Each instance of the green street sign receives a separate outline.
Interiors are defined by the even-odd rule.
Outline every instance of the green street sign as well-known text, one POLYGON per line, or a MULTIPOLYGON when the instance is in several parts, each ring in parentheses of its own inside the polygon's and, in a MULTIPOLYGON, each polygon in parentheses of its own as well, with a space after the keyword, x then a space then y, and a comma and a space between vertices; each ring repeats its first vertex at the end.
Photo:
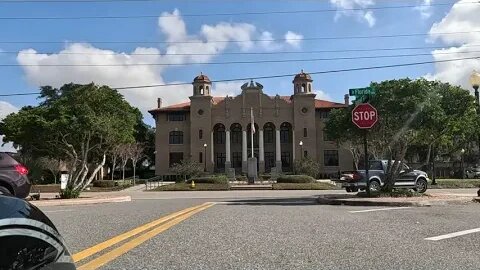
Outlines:
POLYGON ((363 88, 357 88, 349 89, 349 95, 352 96, 360 97, 368 95, 375 95, 376 92, 374 88, 370 87, 365 87, 363 88))

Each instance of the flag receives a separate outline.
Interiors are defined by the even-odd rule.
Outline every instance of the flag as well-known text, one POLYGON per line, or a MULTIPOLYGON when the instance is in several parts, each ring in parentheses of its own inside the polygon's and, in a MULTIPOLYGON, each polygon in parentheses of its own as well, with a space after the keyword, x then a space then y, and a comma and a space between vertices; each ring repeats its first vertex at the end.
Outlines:
POLYGON ((256 131, 255 130, 254 119, 253 108, 251 108, 251 130, 254 135, 256 131))

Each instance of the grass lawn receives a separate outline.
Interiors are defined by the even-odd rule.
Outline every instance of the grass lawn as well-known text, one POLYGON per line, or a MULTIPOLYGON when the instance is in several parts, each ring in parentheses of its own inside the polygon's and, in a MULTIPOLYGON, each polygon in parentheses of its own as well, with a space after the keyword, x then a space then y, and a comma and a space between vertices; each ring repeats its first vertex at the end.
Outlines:
POLYGON ((429 189, 443 189, 464 188, 479 188, 480 186, 480 179, 436 179, 437 185, 431 185, 431 183, 429 183, 429 189))
POLYGON ((275 190, 326 190, 339 189, 337 186, 326 183, 276 183, 272 184, 272 189, 275 190))
POLYGON ((194 186, 196 187, 191 189, 190 184, 184 183, 174 183, 176 184, 171 184, 158 187, 149 191, 214 191, 229 190, 228 184, 213 184, 199 183, 194 186))
MULTIPOLYGON (((30 194, 41 193, 59 193, 60 191, 60 185, 58 184, 50 184, 46 185, 36 185, 32 186, 30 194)), ((91 186, 89 190, 84 190, 84 192, 102 192, 115 191, 119 191, 124 189, 130 187, 129 185, 123 185, 125 186, 105 187, 95 187, 91 186)))

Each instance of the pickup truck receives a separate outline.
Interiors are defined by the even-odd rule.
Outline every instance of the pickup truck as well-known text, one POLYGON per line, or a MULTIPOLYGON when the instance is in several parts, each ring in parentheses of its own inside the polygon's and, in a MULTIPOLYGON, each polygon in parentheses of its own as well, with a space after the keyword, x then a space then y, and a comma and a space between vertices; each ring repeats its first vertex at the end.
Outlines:
MULTIPOLYGON (((401 170, 394 187, 397 188, 409 188, 423 194, 428 188, 428 177, 427 173, 423 171, 410 169, 405 163, 401 163, 401 170)), ((346 171, 340 172, 339 179, 334 179, 335 182, 341 183, 343 188, 348 192, 356 192, 360 190, 365 190, 367 185, 365 170, 358 170, 354 171, 346 171)), ((374 192, 379 191, 384 184, 385 176, 385 171, 387 170, 388 160, 373 160, 369 162, 369 183, 370 191, 374 192)))

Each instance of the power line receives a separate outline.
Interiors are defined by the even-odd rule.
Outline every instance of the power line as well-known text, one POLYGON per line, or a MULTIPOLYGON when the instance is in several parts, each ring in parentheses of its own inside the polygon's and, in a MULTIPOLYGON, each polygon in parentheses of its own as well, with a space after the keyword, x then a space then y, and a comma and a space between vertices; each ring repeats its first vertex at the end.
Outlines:
MULTIPOLYGON (((169 52, 161 53, 126 53, 130 56, 134 55, 145 56, 186 56, 227 55, 263 55, 304 54, 327 53, 336 53, 359 52, 391 51, 410 50, 439 49, 445 48, 445 46, 422 46, 420 47, 395 47, 381 48, 349 49, 327 50, 298 51, 286 51, 264 52, 232 52, 210 53, 167 53, 169 52)), ((20 53, 29 55, 32 54, 45 54, 68 55, 113 55, 122 54, 125 52, 108 52, 102 53, 80 52, 69 52, 37 51, 33 52, 22 50, 18 51, 0 51, 0 54, 18 54, 20 53)), ((470 44, 466 45, 463 45, 463 48, 476 47, 480 47, 480 44, 470 44)))
MULTIPOLYGON (((121 15, 109 16, 105 15, 91 16, 61 16, 27 17, 0 17, 0 20, 71 20, 94 19, 140 19, 147 18, 170 17, 207 17, 230 16, 239 16, 262 15, 283 15, 317 13, 338 12, 340 9, 333 8, 331 9, 305 10, 273 11, 238 12, 228 13, 212 13, 190 14, 186 14, 176 15, 172 14, 166 15, 151 14, 133 15, 121 15)), ((445 6, 451 6, 454 2, 449 3, 438 3, 428 4, 410 5, 388 6, 375 7, 357 8, 349 8, 341 9, 341 11, 365 11, 386 10, 410 8, 432 7, 445 6)), ((466 2, 458 3, 458 5, 473 4, 479 4, 480 2, 466 2)))
MULTIPOLYGON (((288 39, 294 41, 296 40, 301 41, 324 40, 334 40, 357 39, 389 38, 406 37, 424 36, 431 35, 448 35, 463 34, 480 33, 480 29, 476 31, 469 31, 449 32, 427 33, 394 34, 388 35, 353 36, 316 37, 296 38, 288 39)), ((90 43, 117 44, 133 44, 137 43, 166 44, 192 44, 225 43, 233 43, 256 42, 263 42, 284 41, 287 39, 252 39, 250 40, 214 40, 208 41, 196 40, 174 41, 90 41, 90 43)), ((59 44, 67 42, 74 43, 81 43, 83 42, 65 41, 0 41, 0 44, 21 44, 25 43, 38 44, 59 44)))
MULTIPOLYGON (((0 0, 0 4, 6 3, 5 4, 29 3, 103 3, 122 2, 132 2, 136 3, 141 2, 163 2, 166 0, 0 0)), ((388 2, 392 1, 390 0, 384 0, 382 1, 388 2)), ((202 2, 206 2, 207 1, 203 0, 202 2)), ((323 0, 326 2, 329 0, 323 0)), ((226 0, 222 0, 221 2, 225 1, 226 0)), ((318 1, 316 0, 311 0, 314 1, 318 1)), ((306 1, 308 0, 304 0, 302 1, 306 1)), ((406 0, 404 1, 408 1, 410 0, 406 0)))
MULTIPOLYGON (((348 72, 379 69, 401 67, 421 65, 439 63, 451 62, 458 61, 479 59, 480 55, 475 57, 456 58, 452 59, 438 60, 427 61, 388 65, 372 66, 353 68, 320 71, 310 72, 308 73, 314 75, 335 73, 348 72)), ((297 74, 282 74, 280 75, 258 76, 239 78, 227 79, 213 80, 210 82, 215 83, 223 82, 242 81, 253 80, 268 79, 286 77, 292 77, 297 74)), ((172 86, 189 85, 192 83, 168 83, 166 84, 161 84, 145 85, 137 86, 115 87, 111 87, 118 90, 120 90, 147 88, 163 87, 172 86)), ((0 97, 16 96, 23 95, 37 95, 41 93, 37 92, 33 92, 31 93, 20 93, 0 94, 0 97)))
MULTIPOLYGON (((218 65, 241 64, 256 64, 275 63, 298 62, 308 62, 325 61, 348 60, 373 59, 389 58, 408 57, 431 56, 431 53, 419 53, 415 54, 408 54, 386 55, 355 56, 349 57, 312 58, 306 59, 288 59, 266 60, 242 61, 233 61, 211 62, 197 62, 175 63, 144 63, 122 64, 0 64, 0 67, 65 67, 118 67, 141 66, 173 66, 196 65, 218 65)), ((443 55, 458 54, 463 54, 480 53, 480 51, 470 51, 466 52, 438 52, 437 54, 443 55)))

